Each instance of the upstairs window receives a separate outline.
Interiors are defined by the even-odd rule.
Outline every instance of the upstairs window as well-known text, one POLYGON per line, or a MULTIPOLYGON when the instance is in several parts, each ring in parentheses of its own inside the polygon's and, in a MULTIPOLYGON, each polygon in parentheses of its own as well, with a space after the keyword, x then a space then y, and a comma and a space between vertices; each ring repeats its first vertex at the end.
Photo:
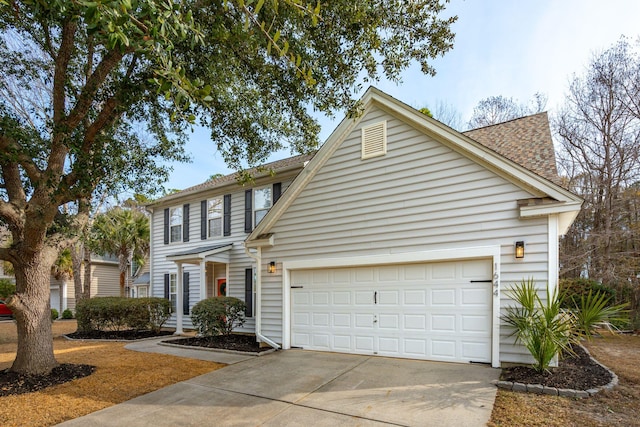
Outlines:
POLYGON ((181 207, 170 208, 169 218, 170 236, 170 242, 178 242, 182 241, 182 237, 183 235, 182 231, 183 223, 183 208, 181 207))
POLYGON ((254 190, 254 226, 258 224, 264 217, 272 206, 273 204, 273 195, 272 186, 266 186, 268 187, 258 188, 254 190))
POLYGON ((223 230, 223 200, 220 198, 212 199, 207 201, 207 223, 208 233, 207 237, 221 237, 223 230))

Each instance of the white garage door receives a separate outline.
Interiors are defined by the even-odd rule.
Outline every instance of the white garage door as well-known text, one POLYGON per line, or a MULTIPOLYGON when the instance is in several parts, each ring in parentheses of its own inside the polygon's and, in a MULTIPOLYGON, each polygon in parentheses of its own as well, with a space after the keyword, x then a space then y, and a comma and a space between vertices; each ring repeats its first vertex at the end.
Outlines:
POLYGON ((489 260, 471 260, 465 261, 368 267, 291 271, 291 346, 307 349, 362 354, 373 354, 395 357, 460 362, 491 362, 492 265, 489 260))

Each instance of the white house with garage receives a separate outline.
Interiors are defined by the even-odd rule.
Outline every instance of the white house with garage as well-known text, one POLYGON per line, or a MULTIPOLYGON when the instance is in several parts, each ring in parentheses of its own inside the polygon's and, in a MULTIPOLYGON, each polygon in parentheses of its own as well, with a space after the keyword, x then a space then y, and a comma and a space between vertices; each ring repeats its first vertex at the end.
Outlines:
POLYGON ((239 187, 232 174, 160 199, 148 207, 152 213, 151 293, 169 298, 176 308, 172 321, 178 332, 191 325, 188 312, 198 300, 223 293, 246 300, 248 307, 244 331, 255 333, 259 341, 279 347, 465 363, 474 362, 492 364, 530 361, 526 349, 514 345, 500 325, 500 310, 511 303, 502 291, 523 279, 533 278, 540 290, 558 287, 558 240, 578 215, 582 201, 560 185, 546 112, 461 134, 373 87, 362 98, 363 114, 356 119, 345 118, 314 156, 298 156, 268 165, 276 174, 259 174, 252 188, 239 187))

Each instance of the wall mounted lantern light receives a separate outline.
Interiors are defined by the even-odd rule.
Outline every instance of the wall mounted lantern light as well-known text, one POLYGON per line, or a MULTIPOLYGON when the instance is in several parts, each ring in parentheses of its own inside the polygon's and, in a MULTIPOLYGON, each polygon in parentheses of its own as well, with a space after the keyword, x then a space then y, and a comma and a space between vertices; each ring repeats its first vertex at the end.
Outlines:
POLYGON ((524 258, 525 252, 524 241, 517 241, 515 244, 515 257, 516 259, 520 259, 524 258))
POLYGON ((272 274, 276 272, 276 264, 274 261, 270 261, 268 265, 267 272, 272 274))

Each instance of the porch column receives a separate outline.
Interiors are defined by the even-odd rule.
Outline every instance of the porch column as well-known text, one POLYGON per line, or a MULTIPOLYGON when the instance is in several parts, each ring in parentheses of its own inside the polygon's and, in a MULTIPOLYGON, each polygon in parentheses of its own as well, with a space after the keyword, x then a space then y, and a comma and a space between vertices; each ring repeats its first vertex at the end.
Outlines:
POLYGON ((206 262, 203 258, 200 263, 200 296, 199 301, 203 300, 207 298, 207 285, 206 266, 206 262))
POLYGON ((177 271, 176 308, 176 330, 174 334, 177 335, 183 334, 183 272, 183 268, 182 263, 176 261, 177 267, 177 271))

